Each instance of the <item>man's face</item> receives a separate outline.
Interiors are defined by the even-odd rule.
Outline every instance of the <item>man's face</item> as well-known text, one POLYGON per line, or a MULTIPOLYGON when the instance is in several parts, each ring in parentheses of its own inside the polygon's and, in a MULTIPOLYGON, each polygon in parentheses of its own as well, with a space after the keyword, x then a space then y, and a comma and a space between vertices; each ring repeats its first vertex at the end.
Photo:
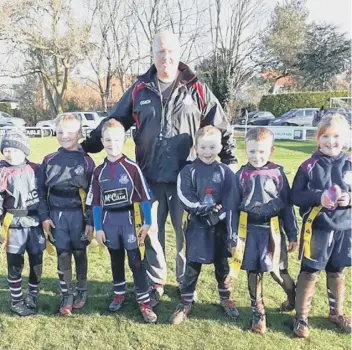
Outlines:
POLYGON ((5 147, 2 152, 5 160, 9 164, 14 166, 22 164, 25 162, 26 156, 23 151, 20 150, 20 149, 9 147, 5 147))
POLYGON ((125 139, 125 130, 122 128, 107 128, 103 133, 101 141, 108 156, 113 157, 111 158, 116 158, 122 155, 125 139))
POLYGON ((198 138, 197 140, 196 147, 196 151, 198 156, 200 160, 206 164, 210 164, 213 163, 217 156, 220 152, 222 147, 221 143, 221 139, 222 138, 217 135, 211 135, 207 136, 203 136, 198 138))
POLYGON ((81 126, 79 122, 74 120, 73 121, 67 122, 63 125, 64 124, 59 124, 56 129, 56 133, 58 142, 59 142, 60 146, 68 150, 77 150, 78 148, 78 144, 79 140, 82 136, 81 131, 81 126))
POLYGON ((264 167, 262 166, 266 165, 273 151, 273 139, 271 138, 267 138, 265 139, 260 141, 250 140, 246 142, 246 153, 248 161, 251 165, 257 168, 264 167))
POLYGON ((154 41, 153 48, 154 63, 156 67, 158 74, 158 79, 166 81, 172 81, 176 78, 180 57, 180 46, 178 40, 176 36, 170 33, 162 33, 156 37, 154 41))

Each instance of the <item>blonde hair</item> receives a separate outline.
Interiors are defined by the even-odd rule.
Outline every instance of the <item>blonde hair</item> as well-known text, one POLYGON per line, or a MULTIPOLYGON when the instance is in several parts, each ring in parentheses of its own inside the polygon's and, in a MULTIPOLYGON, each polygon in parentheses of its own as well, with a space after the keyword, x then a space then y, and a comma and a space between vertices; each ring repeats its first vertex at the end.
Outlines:
POLYGON ((249 141, 254 141, 258 142, 271 138, 274 143, 274 137, 273 133, 270 129, 263 127, 255 127, 257 128, 252 128, 248 131, 246 135, 245 140, 246 144, 249 141))
MULTIPOLYGON (((319 143, 319 138, 329 129, 334 127, 346 133, 345 135, 348 140, 348 133, 350 130, 350 126, 345 117, 338 113, 336 113, 322 118, 318 125, 318 128, 316 136, 316 140, 317 146, 319 143)), ((346 145, 346 150, 347 148, 347 143, 346 145)))
POLYGON ((215 127, 211 125, 208 125, 198 130, 195 135, 195 143, 197 144, 199 138, 201 138, 207 136, 212 136, 214 135, 219 137, 220 140, 221 138, 221 134, 220 130, 215 127))
POLYGON ((101 134, 103 135, 104 132, 108 129, 121 129, 125 130, 124 126, 120 122, 113 118, 108 120, 103 124, 101 134))
POLYGON ((79 123, 80 127, 79 126, 79 131, 82 131, 82 121, 78 114, 68 113, 67 114, 63 114, 58 116, 55 120, 54 123, 56 128, 60 126, 63 127, 67 127, 72 121, 76 121, 79 123))

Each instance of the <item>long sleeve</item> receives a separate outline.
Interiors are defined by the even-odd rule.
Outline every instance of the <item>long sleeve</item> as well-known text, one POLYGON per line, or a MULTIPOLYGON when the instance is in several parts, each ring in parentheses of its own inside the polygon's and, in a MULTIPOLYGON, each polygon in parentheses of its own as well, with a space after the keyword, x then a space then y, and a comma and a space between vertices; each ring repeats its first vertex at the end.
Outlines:
POLYGON ((222 149, 219 155, 222 163, 227 164, 234 164, 238 163, 235 153, 236 148, 235 143, 233 136, 233 131, 228 119, 223 110, 218 100, 213 93, 209 89, 206 84, 203 84, 205 95, 205 106, 203 112, 203 118, 201 122, 201 127, 208 125, 213 125, 221 131, 222 135, 222 149))
POLYGON ((299 207, 313 207, 321 204, 321 197, 324 191, 316 189, 314 190, 308 188, 309 178, 308 180, 308 175, 306 171, 300 167, 297 172, 294 179, 291 192, 291 200, 293 204, 299 207))
POLYGON ((94 153, 100 152, 103 148, 101 141, 101 131, 104 123, 109 120, 113 118, 122 123, 126 131, 132 126, 134 125, 135 121, 133 118, 133 102, 132 95, 136 82, 125 92, 125 93, 121 98, 114 106, 107 118, 103 119, 96 129, 92 130, 89 136, 80 144, 85 152, 94 153))
POLYGON ((283 221, 283 227, 289 241, 290 242, 297 242, 298 228, 295 213, 291 202, 290 195, 291 190, 286 176, 282 170, 283 186, 280 194, 282 199, 284 203, 284 207, 280 215, 283 221))
MULTIPOLYGON (((93 159, 87 155, 86 157, 87 165, 87 171, 86 169, 87 176, 88 180, 89 178, 88 188, 89 190, 92 181, 93 179, 93 174, 95 167, 95 165, 93 159)), ((92 206, 86 203, 86 223, 91 226, 93 226, 94 222, 92 208, 92 206)))

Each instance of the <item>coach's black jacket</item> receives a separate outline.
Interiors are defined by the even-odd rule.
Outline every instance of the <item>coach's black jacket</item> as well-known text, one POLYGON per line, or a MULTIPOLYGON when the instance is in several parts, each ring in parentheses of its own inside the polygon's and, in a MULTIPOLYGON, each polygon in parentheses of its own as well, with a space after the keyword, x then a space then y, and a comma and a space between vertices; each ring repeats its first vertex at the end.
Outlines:
POLYGON ((178 173, 186 163, 195 159, 196 155, 193 147, 196 131, 201 127, 208 125, 214 125, 222 131, 222 142, 223 148, 219 156, 224 164, 238 163, 234 154, 235 148, 231 127, 218 101, 206 85, 200 83, 194 73, 184 64, 180 62, 178 81, 177 85, 169 99, 163 107, 161 93, 159 92, 156 75, 156 69, 154 65, 144 74, 139 77, 114 107, 109 115, 91 134, 82 144, 84 151, 93 153, 98 152, 103 148, 100 140, 102 124, 108 119, 114 118, 122 123, 127 131, 134 123, 136 127, 134 138, 136 146, 136 160, 146 178, 149 183, 176 183, 178 173))

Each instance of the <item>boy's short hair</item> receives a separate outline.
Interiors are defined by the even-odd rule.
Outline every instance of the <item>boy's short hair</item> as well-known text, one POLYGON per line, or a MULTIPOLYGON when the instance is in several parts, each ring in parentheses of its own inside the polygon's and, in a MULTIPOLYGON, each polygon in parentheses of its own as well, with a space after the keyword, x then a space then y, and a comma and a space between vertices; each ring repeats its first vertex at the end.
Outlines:
POLYGON ((273 133, 270 129, 263 127, 257 127, 255 128, 251 128, 247 133, 245 138, 245 142, 252 141, 254 141, 259 142, 267 139, 270 138, 272 139, 272 142, 274 142, 274 137, 273 133))
POLYGON ((125 130, 124 126, 120 122, 113 118, 105 122, 102 127, 101 135, 108 129, 123 129, 125 132, 125 130))
POLYGON ((197 130, 196 134, 195 135, 195 143, 197 144, 199 138, 201 138, 207 136, 214 136, 212 135, 218 136, 221 140, 221 134, 220 130, 215 127, 211 125, 208 125, 197 130))
POLYGON ((82 129, 82 121, 79 115, 71 113, 68 113, 60 115, 54 120, 55 128, 60 127, 58 126, 64 127, 68 124, 73 121, 77 121, 79 123, 80 127, 80 132, 82 129))

